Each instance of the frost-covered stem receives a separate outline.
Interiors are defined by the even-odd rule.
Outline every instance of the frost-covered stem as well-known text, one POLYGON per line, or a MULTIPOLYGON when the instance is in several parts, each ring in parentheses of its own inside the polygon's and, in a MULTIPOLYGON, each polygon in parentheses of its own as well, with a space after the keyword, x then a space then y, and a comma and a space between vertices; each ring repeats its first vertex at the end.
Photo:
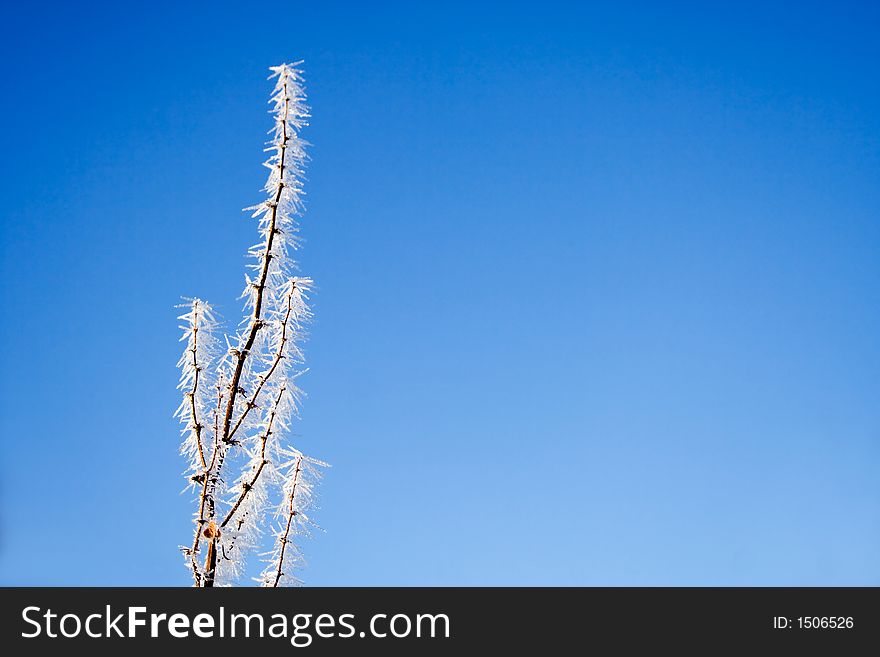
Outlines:
POLYGON ((194 428, 196 442, 200 461, 203 467, 207 466, 204 454, 201 431, 203 427, 199 421, 196 406, 196 396, 198 389, 200 374, 203 368, 199 364, 197 359, 198 339, 198 321, 197 319, 195 325, 192 331, 192 347, 188 350, 192 358, 192 366, 194 370, 193 385, 191 390, 188 394, 190 405, 191 422, 194 428))
POLYGON ((219 380, 216 386, 217 395, 214 411, 214 443, 212 447, 211 460, 205 466, 205 470, 196 477, 196 481, 201 483, 201 488, 199 496, 199 504, 193 543, 190 549, 190 558, 195 587, 202 587, 203 575, 198 563, 197 556, 204 528, 210 521, 214 514, 214 505, 213 492, 209 492, 211 481, 216 482, 215 465, 219 469, 217 463, 218 457, 222 458, 219 449, 219 420, 223 397, 222 386, 219 380))
POLYGON ((286 524, 284 532, 279 538, 280 546, 280 550, 275 571, 274 580, 271 587, 278 587, 281 578, 283 574, 283 566, 285 553, 294 519, 298 512, 297 511, 295 502, 297 489, 302 468, 303 455, 299 455, 297 459, 293 479, 289 502, 286 524))
POLYGON ((260 452, 261 460, 259 465, 250 480, 242 485, 242 491, 229 511, 220 524, 221 529, 225 527, 235 515, 242 504, 259 479, 267 463, 267 443, 272 433, 272 429, 282 398, 286 391, 286 387, 282 386, 274 402, 265 431, 261 437, 261 445, 260 452))
POLYGON ((265 249, 263 253, 259 278, 257 283, 253 306, 253 311, 247 338, 243 347, 236 353, 236 360, 230 385, 230 393, 223 422, 222 439, 224 443, 230 442, 230 427, 237 396, 240 390, 239 385, 245 361, 260 329, 264 324, 261 317, 265 289, 272 257, 271 251, 277 230, 276 226, 279 204, 284 186, 285 156, 288 142, 287 125, 289 113, 289 97, 286 79, 283 85, 284 95, 284 109, 280 122, 282 129, 282 139, 278 146, 279 154, 279 178, 271 205, 270 221, 266 237, 265 249))
MULTIPOLYGON (((193 544, 190 550, 191 558, 191 565, 195 582, 195 586, 198 587, 202 585, 202 574, 199 570, 197 559, 197 554, 202 536, 203 529, 209 521, 208 518, 213 515, 213 501, 209 493, 209 481, 212 476, 217 454, 217 447, 215 443, 210 464, 200 476, 202 485, 199 497, 199 505, 198 516, 196 520, 196 525, 193 544)), ((211 586, 206 583, 205 586, 211 586)))
MULTIPOLYGON (((305 295, 312 281, 289 276, 295 264, 287 258, 288 247, 296 248, 298 227, 295 217, 301 210, 302 165, 307 158, 299 132, 309 116, 296 64, 284 64, 270 68, 276 81, 270 100, 274 124, 266 150, 272 154, 264 164, 270 171, 262 202, 250 208, 258 221, 260 239, 248 252, 254 258, 247 274, 245 319, 222 361, 217 362, 209 305, 207 331, 189 329, 190 351, 181 360, 184 400, 178 412, 185 420, 187 436, 180 451, 189 457, 188 475, 198 497, 192 548, 183 547, 196 587, 210 587, 236 580, 243 573, 245 552, 257 548, 269 503, 281 519, 288 514, 288 525, 277 528, 276 541, 285 534, 273 552, 289 562, 296 549, 281 549, 298 534, 311 500, 310 469, 313 461, 282 442, 280 434, 288 429, 291 412, 295 413, 300 392, 292 380, 303 372, 292 372, 292 363, 303 363, 298 344, 304 337, 299 327, 311 317, 305 295), (233 482, 228 471, 243 468, 233 482)), ((262 577, 265 585, 276 585, 287 578, 270 558, 262 577)))
MULTIPOLYGON (((204 387, 213 379, 209 367, 214 360, 216 340, 212 334, 216 324, 210 305, 196 297, 187 304, 190 310, 179 318, 185 321, 183 339, 187 339, 187 346, 179 362, 182 371, 180 387, 184 390, 183 401, 176 414, 180 417, 185 426, 184 432, 187 436, 180 451, 189 457, 189 472, 193 472, 189 478, 192 484, 202 482, 207 468, 205 434, 210 432, 210 427, 203 422, 207 413, 204 387)), ((190 550, 189 555, 194 579, 197 586, 201 578, 194 551, 190 550)))
POLYGON ((197 557, 203 527, 205 523, 205 506, 207 482, 207 477, 203 475, 204 478, 199 498, 199 506, 198 517, 196 521, 193 544, 190 550, 191 569, 192 569, 195 587, 200 587, 202 583, 202 574, 199 568, 197 557))
MULTIPOLYGON (((215 501, 216 484, 219 479, 221 470, 226 453, 226 445, 219 438, 214 445, 211 462, 205 474, 200 502, 195 541, 196 549, 200 538, 200 532, 205 532, 214 525, 215 510, 216 506, 215 501)), ((212 531, 210 536, 205 535, 208 540, 208 554, 205 565, 203 587, 213 587, 216 571, 216 555, 215 544, 217 537, 217 531, 212 531)))
POLYGON ((229 433, 230 442, 252 409, 257 407, 256 401, 264 386, 276 370, 281 361, 284 359, 284 351, 286 343, 289 339, 288 334, 288 330, 290 318, 292 312, 293 296, 296 290, 297 281, 293 280, 287 296, 287 305, 281 327, 281 339, 269 370, 261 377, 259 383, 247 403, 245 408, 232 429, 229 433))

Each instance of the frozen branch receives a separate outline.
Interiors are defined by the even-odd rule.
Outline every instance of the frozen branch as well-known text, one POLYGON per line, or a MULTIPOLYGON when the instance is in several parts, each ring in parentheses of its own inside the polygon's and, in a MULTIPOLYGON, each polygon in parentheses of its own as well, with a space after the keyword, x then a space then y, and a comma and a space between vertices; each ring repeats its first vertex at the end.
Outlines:
POLYGON ((217 325, 210 305, 197 298, 186 305, 189 311, 177 318, 185 322, 180 328, 184 331, 180 341, 186 340, 187 344, 178 365, 181 370, 180 382, 178 388, 184 391, 182 403, 175 414, 184 425, 182 432, 185 438, 180 451, 191 459, 190 470, 207 467, 203 443, 204 419, 207 407, 206 392, 209 388, 207 375, 208 367, 215 358, 216 342, 213 332, 217 325))
POLYGON ((309 526, 314 526, 307 513, 315 506, 314 486, 320 481, 322 474, 319 468, 327 468, 329 464, 308 457, 293 449, 285 451, 290 459, 283 467, 287 472, 283 501, 276 514, 283 519, 283 524, 275 533, 275 544, 261 577, 261 585, 267 587, 277 587, 285 581, 296 583, 296 579, 287 571, 293 569, 302 558, 293 541, 294 535, 309 535, 309 526))
MULTIPOLYGON (((288 357, 287 351, 291 342, 291 322, 297 330, 302 323, 310 314, 303 300, 303 291, 309 289, 311 285, 311 279, 302 279, 293 277, 289 282, 289 290, 286 294, 286 306, 280 328, 277 347, 270 366, 267 371, 260 375, 256 388, 246 404, 244 409, 229 434, 229 440, 232 440, 239 429, 252 410, 258 407, 257 400, 265 385, 278 369, 282 361, 288 357)), ((297 349, 296 355, 301 359, 301 355, 297 349)))
MULTIPOLYGON (((183 319, 187 348, 179 363, 184 400, 177 412, 185 426, 185 437, 181 451, 189 457, 189 484, 199 492, 192 547, 184 549, 195 585, 209 587, 238 578, 245 564, 245 553, 256 545, 266 513, 279 495, 295 506, 296 513, 288 524, 283 546, 296 531, 306 500, 311 498, 311 486, 302 475, 313 470, 315 462, 283 444, 282 436, 298 406, 300 392, 293 380, 302 373, 292 369, 303 362, 300 344, 304 339, 303 325, 312 317, 306 301, 312 280, 291 275, 295 268, 287 253, 299 246, 297 216, 301 214, 306 143, 298 135, 309 119, 300 71, 293 65, 284 64, 271 69, 275 84, 270 100, 274 122, 268 145, 266 200, 248 209, 258 221, 260 242, 249 249, 253 274, 246 275, 244 328, 231 340, 225 357, 218 363, 216 341, 211 333, 216 324, 209 306, 196 299, 183 319), (293 454, 297 454, 303 468, 290 470, 290 462, 278 465, 293 454), (229 468, 241 468, 238 478, 227 477, 229 468)), ((281 552, 279 564, 290 563, 290 548, 281 552)))

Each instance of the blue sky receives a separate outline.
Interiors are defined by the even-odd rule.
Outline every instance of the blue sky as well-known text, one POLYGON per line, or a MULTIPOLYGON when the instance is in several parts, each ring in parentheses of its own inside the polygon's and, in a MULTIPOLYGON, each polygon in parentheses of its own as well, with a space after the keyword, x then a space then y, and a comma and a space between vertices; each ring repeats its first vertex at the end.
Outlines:
POLYGON ((182 295, 200 295, 236 322, 246 248, 256 240, 255 225, 239 209, 260 200, 269 65, 304 58, 313 121, 302 271, 317 280, 303 422, 295 428, 302 449, 334 464, 322 487, 321 535, 304 545, 311 562, 301 576, 309 585, 673 585, 880 584, 880 104, 878 10, 872 3, 578 3, 252 3, 7 3, 2 14, 2 245, 3 374, 0 378, 0 582, 7 584, 190 584, 176 546, 190 540, 192 503, 181 491, 175 362, 180 348, 174 306, 182 295))

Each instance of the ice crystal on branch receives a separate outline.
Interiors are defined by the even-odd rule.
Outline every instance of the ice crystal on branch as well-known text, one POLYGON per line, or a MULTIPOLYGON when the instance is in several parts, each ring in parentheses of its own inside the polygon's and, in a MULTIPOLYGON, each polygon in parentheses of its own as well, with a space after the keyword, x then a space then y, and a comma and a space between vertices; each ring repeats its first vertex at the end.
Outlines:
POLYGON ((245 317, 235 335, 226 337, 227 352, 221 355, 215 333, 218 325, 209 304, 195 298, 181 318, 187 346, 179 362, 183 400, 177 412, 184 426, 181 452, 188 460, 187 479, 198 495, 193 544, 183 549, 196 586, 234 583, 244 574, 247 555, 262 547, 268 524, 284 517, 283 525, 270 530, 269 564, 260 581, 272 587, 297 581, 291 572, 302 559, 292 539, 307 533, 308 512, 313 506, 313 488, 325 463, 307 457, 284 440, 293 418, 297 415, 302 393, 295 381, 304 371, 301 347, 311 313, 307 305, 312 279, 293 275, 297 268, 290 255, 299 245, 297 216, 301 215, 306 142, 299 137, 309 118, 300 70, 295 65, 285 64, 270 68, 275 84, 270 100, 274 123, 267 146, 269 175, 264 188, 266 200, 247 209, 256 218, 260 240, 247 251, 252 260, 245 275, 245 317))

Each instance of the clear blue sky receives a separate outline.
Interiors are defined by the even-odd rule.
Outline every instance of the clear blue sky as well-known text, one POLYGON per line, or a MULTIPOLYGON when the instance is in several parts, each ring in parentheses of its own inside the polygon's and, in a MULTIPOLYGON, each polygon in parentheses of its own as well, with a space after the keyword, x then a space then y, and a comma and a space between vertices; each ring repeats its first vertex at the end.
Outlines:
POLYGON ((334 465, 324 483, 320 521, 328 531, 305 545, 311 566, 301 575, 309 585, 524 584, 880 584, 880 78, 879 12, 875 3, 579 3, 249 3, 7 3, 0 16, 2 267, 0 582, 24 584, 190 584, 176 546, 190 541, 192 502, 181 490, 175 363, 180 349, 174 306, 184 294, 210 299, 228 318, 237 318, 246 247, 256 240, 255 225, 239 209, 261 199, 269 65, 304 58, 313 115, 303 271, 318 282, 299 446, 334 465))

